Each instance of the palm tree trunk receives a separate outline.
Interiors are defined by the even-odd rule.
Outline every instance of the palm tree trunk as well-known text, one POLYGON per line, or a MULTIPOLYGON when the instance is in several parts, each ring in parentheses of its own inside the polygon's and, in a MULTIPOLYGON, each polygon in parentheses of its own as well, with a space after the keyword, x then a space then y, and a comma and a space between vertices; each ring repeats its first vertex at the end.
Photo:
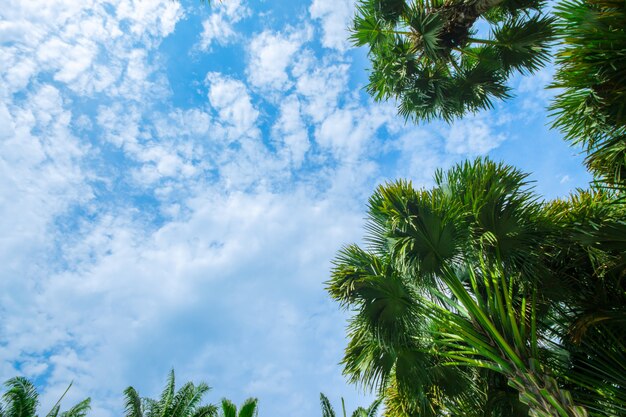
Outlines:
POLYGON ((465 45, 470 29, 481 16, 492 8, 503 2, 503 0, 479 0, 468 4, 450 4, 442 6, 439 10, 442 16, 444 21, 442 33, 440 38, 444 46, 451 48, 465 45))
POLYGON ((541 373, 535 373, 531 371, 523 372, 519 371, 516 375, 509 377, 509 385, 518 390, 520 401, 528 405, 530 409, 528 414, 532 417, 587 417, 587 411, 583 407, 575 405, 568 391, 561 389, 553 378, 541 373))

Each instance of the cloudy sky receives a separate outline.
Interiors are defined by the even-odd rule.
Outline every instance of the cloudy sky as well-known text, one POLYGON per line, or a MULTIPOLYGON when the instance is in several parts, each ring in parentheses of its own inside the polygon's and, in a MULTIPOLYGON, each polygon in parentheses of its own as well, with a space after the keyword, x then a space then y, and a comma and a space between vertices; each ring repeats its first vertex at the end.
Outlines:
POLYGON ((0 378, 23 374, 39 384, 45 413, 71 380, 75 381, 67 399, 93 398, 93 417, 121 416, 123 388, 132 384, 144 395, 157 397, 169 370, 175 368, 179 381, 205 381, 214 388, 206 399, 260 397, 261 416, 319 416, 319 391, 325 392, 337 406, 342 395, 351 409, 370 400, 344 382, 339 364, 344 346, 345 314, 325 295, 323 282, 328 278, 331 258, 342 245, 361 240, 365 201, 377 184, 400 177, 412 179, 418 186, 430 186, 433 170, 486 153, 532 173, 538 191, 547 198, 562 196, 589 181, 578 155, 546 127, 545 106, 550 96, 543 90, 551 71, 510 81, 517 98, 455 124, 412 125, 398 117, 393 103, 374 104, 362 89, 368 77, 365 51, 351 48, 346 33, 355 0, 228 0, 208 6, 197 0, 3 0, 0 12, 0 378))

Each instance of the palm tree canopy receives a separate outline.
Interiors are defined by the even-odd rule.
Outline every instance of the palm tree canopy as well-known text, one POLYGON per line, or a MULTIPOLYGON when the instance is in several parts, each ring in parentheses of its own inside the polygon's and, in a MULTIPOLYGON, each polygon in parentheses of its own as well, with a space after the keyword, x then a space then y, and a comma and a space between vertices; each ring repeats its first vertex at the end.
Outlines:
MULTIPOLYGON (((351 414, 351 417, 374 417, 377 415, 378 409, 383 399, 376 399, 367 408, 359 407, 351 414)), ((320 402, 322 410, 322 417, 336 417, 335 412, 328 398, 322 393, 320 393, 320 402)), ((347 417, 344 399, 341 397, 342 405, 343 417, 347 417)))
MULTIPOLYGON (((0 417, 36 417, 39 403, 38 394, 36 388, 27 378, 17 376, 8 380, 3 384, 7 389, 3 394, 0 403, 0 417)), ((90 398, 87 398, 60 414, 63 417, 85 417, 90 409, 90 398)), ((56 403, 48 413, 46 417, 58 417, 60 409, 60 402, 68 391, 72 384, 71 383, 56 403)))
POLYGON ((623 192, 626 186, 626 3, 621 0, 564 0, 556 8, 556 13, 559 18, 558 27, 563 42, 557 56, 557 70, 552 87, 561 89, 551 107, 556 119, 554 125, 564 132, 566 138, 576 144, 583 144, 587 153, 587 164, 591 171, 606 182, 619 185, 623 192))
POLYGON ((626 336, 622 330, 626 319, 626 221, 626 206, 613 203, 610 195, 601 191, 578 192, 567 199, 544 203, 532 192, 526 173, 482 158, 436 173, 434 189, 416 191, 408 181, 397 181, 379 187, 369 201, 366 249, 351 244, 338 252, 327 288, 332 297, 353 313, 348 326, 348 343, 342 363, 348 380, 376 390, 384 396, 388 416, 415 416, 468 415, 468 410, 489 416, 562 415, 623 415, 626 411, 626 384, 622 371, 626 363, 626 336), (536 390, 536 383, 545 384, 545 391, 536 390))
POLYGON ((142 398, 133 387, 129 387, 124 391, 125 401, 125 417, 217 417, 217 408, 213 405, 201 405, 203 396, 210 390, 209 386, 203 382, 196 385, 190 382, 185 383, 177 392, 175 388, 175 375, 173 369, 169 375, 166 385, 161 394, 160 398, 156 400, 148 398, 142 398))
POLYGON ((368 46, 371 69, 367 90, 377 100, 398 99, 399 113, 416 121, 440 118, 450 121, 467 113, 491 107, 494 100, 509 98, 509 90, 505 83, 513 73, 532 73, 544 66, 548 59, 550 46, 554 37, 553 28, 554 19, 542 12, 544 3, 540 0, 359 0, 352 28, 352 40, 356 46, 368 46), (476 24, 480 21, 490 26, 490 34, 483 39, 476 38, 476 24))
POLYGON ((258 412, 258 398, 249 398, 245 400, 243 404, 238 411, 237 407, 231 400, 224 398, 221 401, 221 417, 253 417, 257 416, 258 412))

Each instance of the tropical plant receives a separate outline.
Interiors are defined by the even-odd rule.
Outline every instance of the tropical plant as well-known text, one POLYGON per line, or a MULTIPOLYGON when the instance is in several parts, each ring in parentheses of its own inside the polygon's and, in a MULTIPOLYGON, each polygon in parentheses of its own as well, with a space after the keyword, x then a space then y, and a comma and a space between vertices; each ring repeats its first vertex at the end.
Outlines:
POLYGON ((544 1, 537 0, 359 0, 352 30, 352 40, 356 46, 368 46, 371 69, 367 90, 377 100, 398 99, 400 115, 417 120, 442 118, 448 121, 467 113, 491 107, 494 99, 509 98, 508 78, 515 73, 532 73, 544 66, 549 57, 550 46, 554 36, 553 26, 554 18, 543 13, 544 1), (489 33, 482 37, 477 37, 480 24, 489 26, 489 33))
POLYGON ((626 3, 621 0, 564 0, 556 6, 556 14, 559 18, 558 31, 563 40, 561 49, 557 55, 557 71, 552 86, 561 89, 551 108, 556 117, 555 125, 565 133, 565 138, 574 143, 583 145, 587 154, 587 167, 601 179, 610 184, 619 185, 623 191, 626 184, 626 3))
POLYGON ((231 401, 225 398, 221 402, 221 417, 256 417, 258 414, 258 399, 254 398, 248 398, 243 404, 238 412, 237 406, 231 401))
POLYGON ((526 182, 526 175, 513 168, 480 159, 437 173, 433 190, 414 190, 409 182, 399 181, 379 187, 369 201, 366 251, 355 245, 346 247, 337 256, 328 289, 332 297, 354 313, 349 325, 349 342, 343 362, 344 371, 350 380, 378 390, 385 397, 388 416, 488 415, 493 416, 529 415, 539 416, 626 415, 626 382, 621 371, 626 365, 626 336, 619 330, 626 318, 626 297, 624 243, 626 233, 625 206, 612 204, 604 192, 581 192, 566 201, 540 203, 526 182))
POLYGON ((207 405, 201 405, 202 398, 211 388, 203 382, 197 385, 190 382, 185 383, 177 392, 175 389, 175 375, 173 369, 168 376, 167 383, 159 399, 157 400, 139 396, 138 392, 133 387, 129 387, 124 391, 125 401, 125 417, 217 417, 218 413, 217 407, 211 404, 207 405))
MULTIPOLYGON (((376 417, 381 401, 381 399, 376 399, 367 408, 362 407, 358 407, 351 415, 351 417, 376 417)), ((336 413, 329 400, 323 393, 320 393, 320 400, 322 411, 322 417, 336 417, 336 413)), ((344 398, 341 398, 342 405, 343 417, 347 417, 344 398)))
MULTIPOLYGON (((4 384, 6 390, 3 394, 0 403, 0 417, 36 417, 39 403, 39 396, 35 387, 27 378, 17 376, 8 380, 4 384)), ((83 400, 68 410, 60 413, 60 403, 69 390, 72 384, 70 384, 63 394, 47 414, 46 417, 85 417, 90 409, 90 398, 83 400)))

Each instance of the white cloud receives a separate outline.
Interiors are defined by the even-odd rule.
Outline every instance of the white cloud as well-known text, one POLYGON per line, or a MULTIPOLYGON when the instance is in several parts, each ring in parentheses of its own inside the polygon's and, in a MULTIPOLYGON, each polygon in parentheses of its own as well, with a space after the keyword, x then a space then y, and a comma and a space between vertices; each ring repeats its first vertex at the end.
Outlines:
POLYGON ((280 13, 265 13, 251 25, 236 24, 251 13, 243 1, 226 0, 195 8, 171 0, 53 0, 41 2, 9 0, 0 18, 0 196, 0 339, 0 374, 40 376, 44 390, 43 407, 53 404, 73 378, 68 404, 89 395, 94 399, 93 417, 108 417, 122 413, 121 391, 134 384, 143 396, 158 396, 168 369, 175 367, 179 381, 204 380, 215 387, 210 402, 226 396, 239 402, 249 396, 260 396, 262 414, 319 416, 318 392, 347 396, 348 409, 365 404, 346 386, 338 364, 345 344, 344 315, 323 291, 332 258, 340 245, 361 239, 364 205, 376 183, 402 176, 426 185, 434 169, 470 154, 486 152, 502 139, 495 129, 513 122, 482 117, 450 129, 404 126, 391 104, 376 104, 362 98, 351 82, 351 65, 345 53, 345 28, 351 17, 352 1, 315 0, 309 9, 313 22, 299 10, 288 26, 274 20, 280 13), (203 37, 203 47, 251 39, 244 55, 225 48, 208 57, 170 51, 189 47, 203 37), (197 33, 177 32, 175 42, 164 42, 184 16, 198 11, 208 17, 197 33), (310 46, 312 25, 323 27, 324 52, 310 46))
POLYGON ((230 1, 217 2, 211 6, 214 10, 207 19, 202 22, 203 30, 200 36, 200 40, 197 48, 203 51, 210 51, 212 44, 215 42, 223 46, 233 42, 237 36, 233 25, 240 21, 251 14, 250 9, 244 5, 243 0, 228 0, 230 1))
POLYGON ((245 84, 240 81, 223 75, 219 73, 212 72, 207 75, 206 79, 209 86, 209 90, 208 97, 212 107, 218 111, 219 115, 219 119, 229 125, 233 129, 230 133, 231 140, 240 137, 245 134, 257 134, 255 127, 259 113, 252 104, 251 99, 245 84))
POLYGON ((304 359, 315 355, 335 364, 340 359, 342 344, 316 341, 341 340, 341 328, 322 325, 329 319, 334 322, 342 316, 334 309, 328 309, 321 283, 330 265, 318 262, 332 256, 336 247, 356 237, 351 235, 361 222, 361 214, 322 198, 313 200, 306 189, 295 190, 293 195, 263 193, 222 195, 218 190, 208 189, 189 203, 191 214, 187 220, 170 223, 149 235, 130 224, 124 215, 102 218, 99 224, 89 226, 84 238, 69 244, 66 253, 74 255, 75 270, 56 274, 41 284, 26 308, 7 303, 2 337, 8 340, 3 357, 26 361, 24 367, 34 373, 42 365, 33 365, 29 355, 48 350, 54 351, 47 362, 53 370, 45 406, 71 377, 76 382, 72 392, 76 397, 88 393, 93 396, 96 416, 113 414, 119 406, 122 388, 151 378, 161 384, 168 369, 174 365, 181 381, 190 378, 207 380, 219 389, 218 394, 236 398, 254 395, 261 397, 265 407, 286 412, 302 401, 302 390, 293 393, 293 385, 304 386, 308 393, 300 410, 306 415, 315 415, 318 391, 343 383, 336 367, 318 369, 316 363, 304 359), (206 376, 221 375, 219 382, 206 376), (272 369, 287 370, 279 374, 271 373, 272 369), (217 361, 218 357, 228 357, 230 361, 217 361), (195 330, 188 334, 189 324, 195 330))
POLYGON ((342 161, 354 162, 362 158, 364 154, 375 137, 376 130, 386 122, 386 115, 380 111, 375 107, 370 108, 358 107, 356 108, 348 108, 338 109, 324 120, 316 131, 315 138, 319 145, 323 148, 330 150, 335 158, 342 161))
POLYGON ((310 14, 313 19, 321 20, 322 30, 323 30, 322 43, 323 47, 345 51, 350 46, 348 41, 349 35, 348 29, 354 14, 354 1, 348 0, 313 0, 309 10, 310 14))
POLYGON ((296 86, 296 90, 304 99, 303 110, 315 123, 320 122, 337 108, 340 95, 346 92, 347 88, 349 64, 337 63, 318 62, 315 57, 309 53, 305 53, 300 56, 298 61, 294 66, 294 74, 297 79, 296 86))
POLYGON ((480 116, 468 118, 454 122, 446 132, 446 151, 452 154, 458 154, 468 156, 472 156, 483 155, 496 148, 506 139, 506 135, 496 132, 492 127, 492 123, 489 123, 490 119, 486 120, 480 116))
POLYGON ((294 94, 284 99, 280 107, 280 115, 274 126, 274 131, 279 143, 281 147, 281 151, 287 159, 296 168, 300 167, 304 160, 305 155, 310 148, 310 144, 307 129, 302 118, 301 111, 301 105, 298 99, 294 94))
MULTIPOLYGON (((0 38, 10 39, 14 44, 0 52, 0 62, 9 70, 2 74, 2 81, 8 94, 26 87, 37 74, 51 74, 55 80, 65 84, 75 92, 84 95, 107 90, 111 93, 137 97, 143 96, 140 88, 129 89, 129 83, 138 84, 136 79, 124 80, 128 60, 138 56, 130 52, 136 43, 141 42, 147 50, 156 47, 164 37, 172 33, 177 22, 183 16, 179 3, 165 0, 152 2, 116 0, 114 13, 109 12, 109 6, 98 2, 85 2, 54 0, 33 8, 32 3, 10 0, 0 20, 0 38), (121 81, 122 85, 116 86, 116 81, 121 81)), ((143 82, 138 85, 148 90, 151 84, 143 82)), ((132 79, 133 66, 129 70, 132 79)))
POLYGON ((210 50, 211 45, 215 39, 220 45, 224 45, 231 41, 235 36, 235 33, 229 20, 222 14, 213 14, 202 22, 203 29, 201 36, 200 42, 198 46, 201 50, 206 51, 210 50))
POLYGON ((250 58, 247 67, 248 78, 252 85, 262 88, 269 89, 275 92, 279 92, 286 89, 290 86, 289 78, 287 72, 287 67, 291 64, 293 56, 301 47, 304 42, 310 37, 310 31, 306 26, 303 30, 297 31, 287 31, 287 33, 274 33, 270 31, 265 31, 255 37, 251 42, 248 50, 250 58))

